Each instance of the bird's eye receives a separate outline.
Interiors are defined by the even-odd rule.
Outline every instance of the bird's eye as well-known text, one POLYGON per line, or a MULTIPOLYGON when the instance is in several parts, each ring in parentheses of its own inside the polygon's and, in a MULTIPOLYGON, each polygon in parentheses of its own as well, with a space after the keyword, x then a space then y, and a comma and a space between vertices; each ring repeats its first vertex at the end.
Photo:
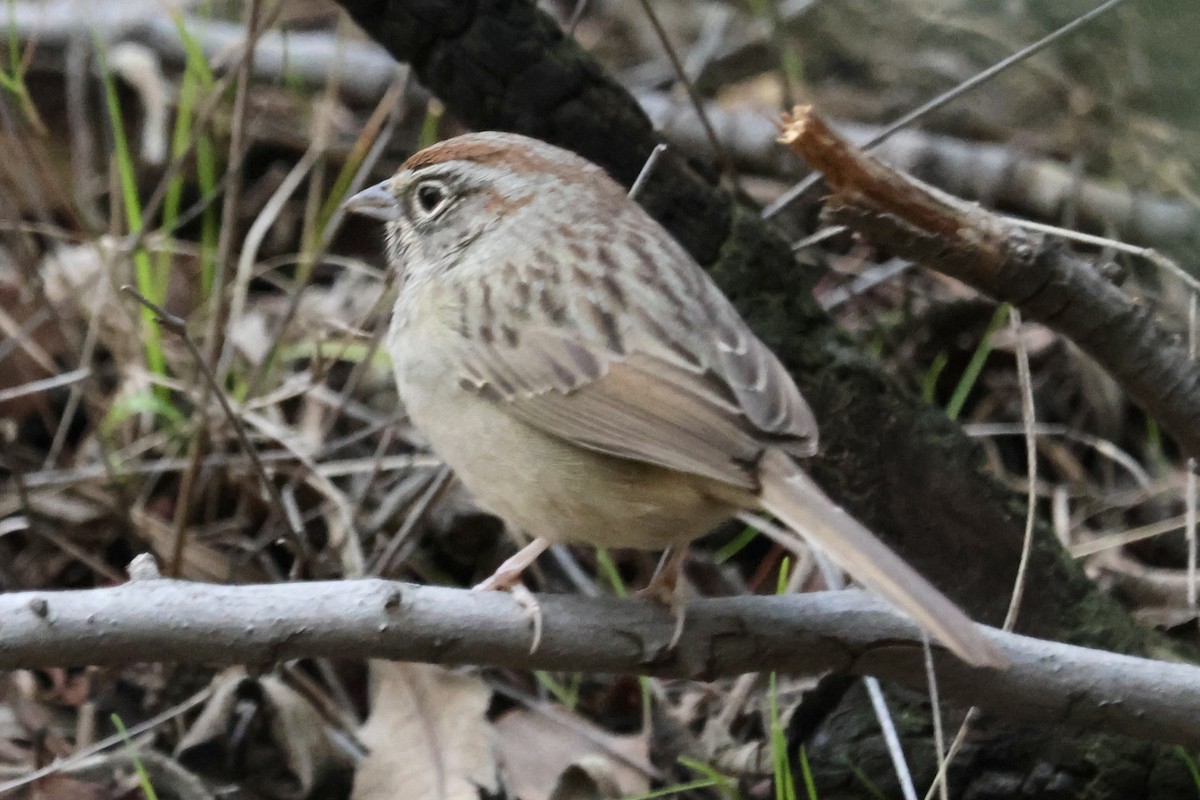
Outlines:
POLYGON ((415 198, 420 211, 425 217, 434 216, 444 205, 448 197, 445 187, 439 182, 428 181, 418 186, 415 194, 415 198))

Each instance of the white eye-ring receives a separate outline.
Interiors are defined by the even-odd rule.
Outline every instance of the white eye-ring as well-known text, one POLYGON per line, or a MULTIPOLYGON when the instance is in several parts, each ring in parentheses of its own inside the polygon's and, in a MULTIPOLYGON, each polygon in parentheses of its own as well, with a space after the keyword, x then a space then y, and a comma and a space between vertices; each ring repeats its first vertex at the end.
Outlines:
POLYGON ((432 180, 426 180, 418 184, 413 194, 413 202, 414 208, 420 216, 428 219, 436 215, 446 206, 450 197, 448 189, 442 181, 432 180))

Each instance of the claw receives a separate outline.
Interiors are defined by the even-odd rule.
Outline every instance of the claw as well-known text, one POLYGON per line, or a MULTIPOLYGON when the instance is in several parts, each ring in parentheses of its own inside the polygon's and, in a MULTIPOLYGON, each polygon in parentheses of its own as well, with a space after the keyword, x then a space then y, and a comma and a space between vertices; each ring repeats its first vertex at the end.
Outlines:
POLYGON ((638 596, 658 603, 670 609, 675 619, 675 626, 667 649, 675 649, 682 635, 686 618, 686 606, 678 585, 683 563, 686 559, 687 547, 672 547, 665 551, 653 576, 645 588, 637 592, 638 596))
POLYGON ((522 612, 532 627, 532 639, 529 651, 530 656, 538 650, 542 638, 543 624, 543 618, 540 607, 533 593, 522 583, 518 583, 510 588, 514 599, 521 608, 522 612))
POLYGON ((472 591, 503 590, 510 591, 532 628, 532 641, 529 653, 534 654, 540 645, 543 630, 541 609, 533 594, 521 581, 522 573, 551 545, 548 540, 538 537, 500 565, 494 573, 486 579, 473 587, 472 591))

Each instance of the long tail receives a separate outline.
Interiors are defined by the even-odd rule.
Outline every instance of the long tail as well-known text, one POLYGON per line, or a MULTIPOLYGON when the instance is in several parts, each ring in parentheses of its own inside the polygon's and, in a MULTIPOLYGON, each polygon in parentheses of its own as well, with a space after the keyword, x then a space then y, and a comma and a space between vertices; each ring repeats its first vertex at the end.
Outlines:
POLYGON ((764 509, 810 540, 860 582, 881 595, 911 617, 963 660, 973 665, 999 667, 1006 665, 1008 661, 960 609, 864 527, 838 506, 783 452, 769 448, 760 461, 761 503, 764 509))

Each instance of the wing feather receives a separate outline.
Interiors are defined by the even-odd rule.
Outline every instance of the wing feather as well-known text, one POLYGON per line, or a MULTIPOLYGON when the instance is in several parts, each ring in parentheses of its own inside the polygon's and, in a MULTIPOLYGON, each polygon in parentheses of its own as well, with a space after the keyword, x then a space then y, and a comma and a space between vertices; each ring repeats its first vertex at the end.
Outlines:
POLYGON ((476 280, 468 293, 480 302, 461 311, 470 319, 460 330, 484 334, 468 337, 462 385, 493 399, 525 423, 589 448, 715 479, 743 488, 757 489, 755 464, 768 443, 795 456, 810 456, 816 448, 816 426, 811 412, 782 364, 755 336, 713 282, 680 247, 637 209, 605 225, 632 228, 627 234, 600 239, 591 251, 580 252, 578 229, 572 247, 540 248, 530 265, 508 263, 476 280), (491 301, 515 292, 525 301, 514 307, 491 301), (523 282, 519 289, 499 284, 515 279, 523 282), (564 253, 558 262, 546 252, 564 253))

